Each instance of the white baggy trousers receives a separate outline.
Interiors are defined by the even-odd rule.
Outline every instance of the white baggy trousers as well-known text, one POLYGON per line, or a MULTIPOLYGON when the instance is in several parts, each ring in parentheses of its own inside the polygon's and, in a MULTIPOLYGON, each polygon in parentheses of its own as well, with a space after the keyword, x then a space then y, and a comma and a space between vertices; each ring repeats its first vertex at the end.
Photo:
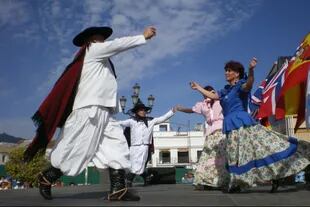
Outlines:
POLYGON ((110 167, 116 169, 124 169, 128 170, 131 166, 129 158, 129 150, 125 136, 123 134, 123 129, 111 115, 108 108, 97 106, 88 106, 72 111, 72 112, 67 119, 64 126, 61 130, 58 142, 53 149, 50 156, 51 163, 53 167, 58 168, 66 175, 73 176, 80 174, 87 166, 92 161, 97 168, 102 169, 108 168, 110 167))
POLYGON ((148 155, 149 149, 149 145, 132 145, 130 148, 130 153, 131 167, 130 171, 135 174, 140 175, 145 171, 145 166, 147 162, 148 155))

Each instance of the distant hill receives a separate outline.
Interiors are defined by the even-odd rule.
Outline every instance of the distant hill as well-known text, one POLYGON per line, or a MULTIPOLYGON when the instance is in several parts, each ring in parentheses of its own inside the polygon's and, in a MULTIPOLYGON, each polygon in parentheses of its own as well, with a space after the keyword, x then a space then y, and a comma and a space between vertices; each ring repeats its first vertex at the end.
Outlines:
POLYGON ((0 134, 0 142, 9 143, 19 143, 17 142, 25 140, 24 138, 16 137, 9 135, 5 133, 1 133, 3 134, 0 134))

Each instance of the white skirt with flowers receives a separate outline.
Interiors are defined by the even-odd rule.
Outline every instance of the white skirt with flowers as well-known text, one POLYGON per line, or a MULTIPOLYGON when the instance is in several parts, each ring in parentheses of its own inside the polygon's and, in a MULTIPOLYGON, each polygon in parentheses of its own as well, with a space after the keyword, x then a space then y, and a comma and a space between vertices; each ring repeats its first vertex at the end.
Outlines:
POLYGON ((194 174, 194 185, 206 185, 214 187, 220 187, 224 185, 228 182, 229 175, 227 170, 225 166, 226 164, 225 141, 226 137, 221 130, 217 130, 212 134, 207 136, 205 141, 203 150, 200 158, 198 164, 197 162, 196 168, 194 174))
POLYGON ((250 187, 256 184, 264 183, 273 179, 277 179, 287 177, 298 173, 310 164, 310 142, 305 141, 284 135, 268 129, 260 124, 248 127, 242 127, 227 134, 227 142, 226 147, 229 176, 229 186, 239 185, 241 187, 250 187))

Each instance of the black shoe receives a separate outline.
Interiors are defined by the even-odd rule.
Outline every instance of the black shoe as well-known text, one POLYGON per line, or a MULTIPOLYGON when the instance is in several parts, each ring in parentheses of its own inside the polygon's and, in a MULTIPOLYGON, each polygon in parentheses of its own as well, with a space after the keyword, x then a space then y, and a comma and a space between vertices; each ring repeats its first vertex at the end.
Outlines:
POLYGON ((127 189, 129 188, 126 188, 122 189, 118 191, 111 193, 108 195, 108 200, 111 201, 139 201, 140 199, 140 197, 139 196, 134 194, 127 189))
POLYGON ((129 172, 126 176, 126 186, 128 187, 132 187, 133 185, 134 178, 136 177, 136 174, 130 173, 129 172))
POLYGON ((53 198, 51 194, 51 183, 44 177, 42 173, 40 173, 38 177, 39 185, 39 191, 42 197, 47 200, 52 200, 53 198))
POLYGON ((227 193, 240 193, 241 191, 241 190, 240 186, 234 186, 230 187, 227 191, 227 193))
MULTIPOLYGON (((221 187, 217 187, 206 185, 204 186, 204 190, 212 190, 210 191, 215 190, 221 190, 222 188, 221 187)), ((240 190, 241 192, 241 189, 240 190)))
POLYGON ((279 180, 272 180, 272 187, 270 191, 270 193, 275 193, 277 190, 279 186, 279 180))
POLYGON ((144 184, 143 185, 143 186, 147 186, 151 184, 152 177, 150 176, 145 176, 147 177, 143 177, 144 184))
POLYGON ((154 175, 152 174, 150 174, 146 176, 144 180, 144 186, 146 186, 151 185, 154 178, 154 175))
POLYGON ((197 191, 204 191, 205 190, 205 186, 200 184, 198 184, 194 186, 194 190, 197 191))
POLYGON ((133 184, 131 183, 133 182, 127 181, 126 185, 128 189, 129 188, 132 187, 133 184))

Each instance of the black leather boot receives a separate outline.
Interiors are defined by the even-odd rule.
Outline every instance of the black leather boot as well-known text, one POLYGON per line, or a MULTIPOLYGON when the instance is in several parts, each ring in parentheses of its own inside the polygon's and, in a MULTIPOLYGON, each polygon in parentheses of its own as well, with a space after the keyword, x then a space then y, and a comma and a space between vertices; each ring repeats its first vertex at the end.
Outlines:
POLYGON ((52 166, 46 170, 42 172, 38 175, 39 191, 41 195, 44 199, 50 200, 53 199, 51 193, 51 187, 54 182, 63 175, 63 174, 60 169, 56 168, 55 168, 52 166))
POLYGON ((144 171, 142 175, 141 173, 141 177, 143 178, 144 182, 144 186, 147 186, 151 184, 153 176, 153 174, 150 174, 146 171, 144 171))
POLYGON ((194 185, 194 190, 197 191, 204 191, 205 189, 204 190, 205 186, 206 185, 196 184, 198 185, 194 185))
POLYGON ((132 184, 134 179, 136 175, 137 174, 132 173, 128 173, 126 177, 126 183, 127 187, 132 187, 132 184))
POLYGON ((272 187, 270 191, 270 193, 275 193, 277 190, 279 186, 279 180, 272 180, 272 187))
POLYGON ((231 186, 226 186, 222 188, 222 192, 225 193, 240 193, 242 191, 240 186, 238 185, 233 185, 231 186))
POLYGON ((194 190, 197 191, 206 191, 211 190, 209 191, 216 190, 220 190, 223 188, 219 187, 215 187, 207 185, 199 184, 198 184, 194 186, 194 190))
POLYGON ((113 201, 139 201, 140 199, 140 197, 130 192, 126 186, 125 185, 125 171, 122 169, 117 170, 115 169, 110 168, 109 170, 110 176, 110 182, 111 184, 110 193, 108 196, 108 200, 113 201))
POLYGON ((241 187, 237 185, 238 186, 232 186, 230 189, 229 187, 228 193, 240 193, 241 191, 241 187))

